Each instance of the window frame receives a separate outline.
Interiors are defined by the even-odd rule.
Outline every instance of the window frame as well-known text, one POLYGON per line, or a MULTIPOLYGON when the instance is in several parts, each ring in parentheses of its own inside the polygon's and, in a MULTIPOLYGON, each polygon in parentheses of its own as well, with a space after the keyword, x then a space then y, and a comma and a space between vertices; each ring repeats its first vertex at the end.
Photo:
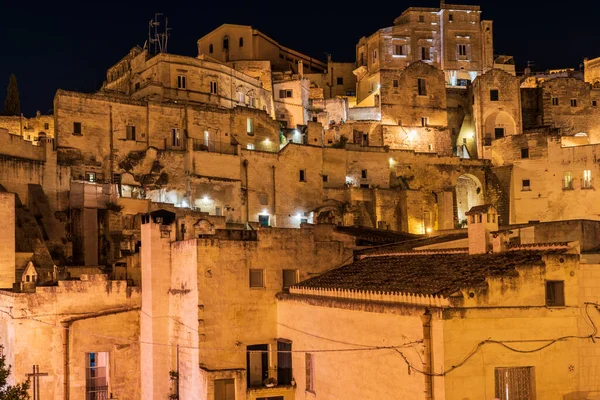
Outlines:
POLYGON ((521 148, 521 159, 529 159, 529 148, 527 147, 523 148, 521 148))
POLYGON ((522 179, 522 186, 521 191, 531 191, 531 180, 529 179, 522 179))
POLYGON ((490 101, 497 102, 495 101, 499 101, 499 89, 490 89, 490 101))
POLYGON ((213 94, 218 94, 218 85, 217 81, 210 81, 210 93, 213 94))
POLYGON ((187 79, 186 75, 177 75, 177 88, 182 90, 186 90, 187 88, 187 79))
POLYGON ((299 169, 299 173, 298 178, 299 176, 299 182, 307 182, 306 175, 306 169, 299 169))
POLYGON ((587 170, 583 170, 582 187, 582 189, 590 189, 593 187, 592 182, 592 176, 591 172, 593 172, 589 169, 585 169, 587 170))
POLYGON ((283 289, 287 289, 292 286, 298 283, 299 281, 299 270, 297 269, 282 269, 282 287, 283 289), (286 286, 286 272, 289 273, 293 273, 294 275, 294 282, 286 286))
POLYGON ((546 307, 565 307, 566 305, 564 280, 545 280, 545 303, 546 307), (556 289, 560 289, 557 291, 556 289))
POLYGON ((82 122, 73 122, 73 135, 82 135, 82 122))
POLYGON ((126 140, 136 141, 136 126, 134 125, 128 124, 126 127, 126 140))
POLYGON ((554 106, 559 106, 559 98, 554 96, 552 96, 551 99, 551 105, 554 106))
POLYGON ((577 107, 577 100, 576 98, 572 99, 574 98, 570 99, 570 103, 571 107, 577 107))
POLYGON ((342 86, 344 85, 343 78, 344 77, 337 77, 336 80, 338 86, 342 86))
POLYGON ((265 270, 263 269, 258 269, 253 268, 249 269, 249 288, 252 289, 262 289, 266 288, 265 279, 265 270), (253 274, 254 272, 256 278, 260 273, 260 284, 259 286, 255 285, 253 285, 253 274))
POLYGON ((213 380, 214 390, 214 399, 217 400, 228 400, 227 393, 227 384, 230 383, 233 387, 233 399, 235 399, 235 379, 233 378, 223 378, 221 379, 215 379, 213 380), (223 388, 218 389, 218 385, 217 382, 223 382, 223 388), (222 393, 224 397, 218 396, 222 393), (223 390, 223 392, 220 391, 223 390))
POLYGON ((417 78, 417 92, 418 96, 427 96, 427 80, 424 78, 417 78))
POLYGON ((572 190, 574 189, 573 180, 573 175, 571 171, 564 171, 563 174, 563 179, 562 186, 563 190, 572 190))
POLYGON ((251 117, 247 117, 246 125, 247 131, 247 135, 252 136, 254 136, 255 133, 254 118, 251 117))

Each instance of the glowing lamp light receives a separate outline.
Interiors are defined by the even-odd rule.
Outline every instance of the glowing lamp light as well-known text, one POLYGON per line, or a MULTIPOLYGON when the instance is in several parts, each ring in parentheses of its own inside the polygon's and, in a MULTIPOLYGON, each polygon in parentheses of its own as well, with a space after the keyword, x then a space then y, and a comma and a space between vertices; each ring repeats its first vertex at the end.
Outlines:
POLYGON ((202 199, 202 202, 205 203, 209 203, 211 201, 209 197, 208 196, 204 196, 202 199))
POLYGON ((409 141, 412 141, 416 139, 417 133, 414 129, 409 131, 407 136, 409 141))
POLYGON ((269 137, 268 139, 267 137, 264 141, 265 143, 269 143, 270 141, 269 137))
POLYGON ((261 213, 259 214, 262 215, 269 215, 269 214, 267 209, 263 209, 261 213))
POLYGON ((429 233, 433 232, 432 231, 432 229, 430 228, 426 228, 426 232, 429 233))

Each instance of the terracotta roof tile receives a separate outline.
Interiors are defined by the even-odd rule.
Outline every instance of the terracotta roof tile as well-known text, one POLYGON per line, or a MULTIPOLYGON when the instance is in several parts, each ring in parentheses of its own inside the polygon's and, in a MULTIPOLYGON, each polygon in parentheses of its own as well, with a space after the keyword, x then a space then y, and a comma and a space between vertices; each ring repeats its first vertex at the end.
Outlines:
POLYGON ((398 292, 425 295, 438 295, 446 297, 463 287, 480 287, 486 285, 486 277, 516 276, 516 266, 525 265, 544 265, 542 255, 550 253, 563 253, 563 249, 549 251, 515 251, 493 254, 472 255, 464 254, 443 254, 387 256, 368 257, 299 283, 297 287, 316 288, 330 288, 360 290, 371 290, 387 292, 398 292))

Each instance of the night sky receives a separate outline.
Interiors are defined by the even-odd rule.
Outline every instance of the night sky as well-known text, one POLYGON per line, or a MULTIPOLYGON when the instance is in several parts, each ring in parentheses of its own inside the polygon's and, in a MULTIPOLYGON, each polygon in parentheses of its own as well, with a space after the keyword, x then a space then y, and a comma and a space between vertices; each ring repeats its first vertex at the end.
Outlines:
MULTIPOLYGON (((378 29, 392 25, 394 19, 410 6, 438 7, 440 2, 434 0, 360 1, 336 0, 311 2, 290 0, 277 2, 239 1, 198 1, 192 2, 170 1, 72 2, 37 2, 0 0, 0 110, 3 105, 10 72, 16 74, 20 91, 22 113, 31 117, 37 109, 46 114, 52 107, 52 101, 57 88, 94 93, 105 79, 106 69, 118 61, 135 45, 143 45, 147 37, 148 22, 157 11, 166 14, 172 29, 169 44, 169 53, 196 56, 196 40, 223 23, 251 25, 288 47, 323 60, 327 51, 337 61, 354 61, 355 45, 360 37, 369 35, 378 29)), ((515 0, 467 0, 459 4, 479 4, 482 8, 482 18, 494 20, 494 53, 514 55, 518 68, 523 68, 528 60, 534 60, 537 70, 566 67, 578 68, 584 58, 600 57, 600 33, 597 16, 600 9, 600 2, 583 8, 581 2, 571 2, 572 6, 558 7, 547 1, 515 0)))

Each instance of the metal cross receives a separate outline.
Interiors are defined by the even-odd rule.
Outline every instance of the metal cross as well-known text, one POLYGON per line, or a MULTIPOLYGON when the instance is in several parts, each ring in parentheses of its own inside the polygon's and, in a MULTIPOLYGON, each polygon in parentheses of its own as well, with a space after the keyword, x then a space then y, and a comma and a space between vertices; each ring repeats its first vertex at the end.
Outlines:
POLYGON ((29 378, 33 377, 33 400, 40 400, 39 381, 39 377, 42 376, 48 376, 48 373, 40 373, 39 370, 39 365, 33 365, 33 373, 30 373, 26 374, 26 377, 29 378))

